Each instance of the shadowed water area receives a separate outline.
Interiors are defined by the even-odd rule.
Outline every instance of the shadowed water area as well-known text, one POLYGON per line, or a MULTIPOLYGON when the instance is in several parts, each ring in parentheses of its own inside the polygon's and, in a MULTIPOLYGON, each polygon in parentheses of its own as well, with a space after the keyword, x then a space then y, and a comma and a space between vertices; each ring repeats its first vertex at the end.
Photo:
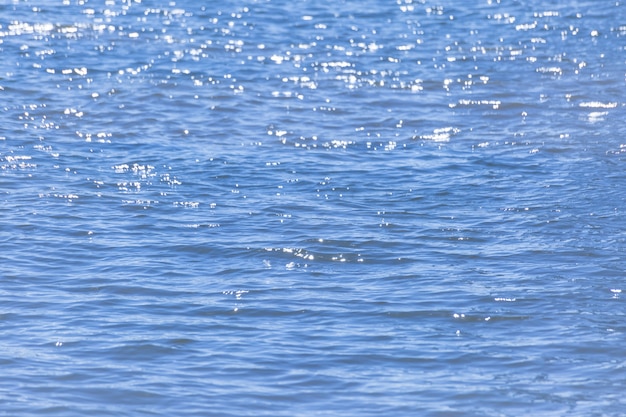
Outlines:
POLYGON ((223 0, 210 2, 143 0, 0 1, 0 416, 619 416, 626 405, 626 306, 625 302, 626 180, 626 6, 620 1, 562 1, 344 0, 223 0))

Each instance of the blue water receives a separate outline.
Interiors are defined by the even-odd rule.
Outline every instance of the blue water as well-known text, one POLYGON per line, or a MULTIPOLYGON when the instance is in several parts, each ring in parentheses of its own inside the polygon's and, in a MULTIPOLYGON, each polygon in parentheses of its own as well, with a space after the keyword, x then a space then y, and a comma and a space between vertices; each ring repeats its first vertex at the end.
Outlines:
POLYGON ((625 302, 626 184, 626 6, 620 1, 568 1, 553 6, 541 1, 366 0, 74 1, 6 1, 0 5, 0 416, 622 416, 626 405, 626 306, 625 302))

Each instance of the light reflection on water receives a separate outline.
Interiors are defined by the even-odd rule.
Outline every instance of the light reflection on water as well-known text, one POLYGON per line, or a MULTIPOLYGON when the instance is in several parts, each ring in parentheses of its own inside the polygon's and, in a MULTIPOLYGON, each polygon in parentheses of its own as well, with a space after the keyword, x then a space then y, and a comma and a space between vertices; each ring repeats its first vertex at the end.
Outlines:
POLYGON ((104 2, 15 2, 0 6, 0 178, 1 324, 4 334, 2 411, 14 415, 207 415, 383 415, 516 415, 530 411, 542 415, 618 415, 623 405, 623 262, 622 258, 624 130, 624 6, 615 2, 556 5, 486 1, 470 6, 449 1, 341 2, 226 1, 210 3, 111 0, 104 2))

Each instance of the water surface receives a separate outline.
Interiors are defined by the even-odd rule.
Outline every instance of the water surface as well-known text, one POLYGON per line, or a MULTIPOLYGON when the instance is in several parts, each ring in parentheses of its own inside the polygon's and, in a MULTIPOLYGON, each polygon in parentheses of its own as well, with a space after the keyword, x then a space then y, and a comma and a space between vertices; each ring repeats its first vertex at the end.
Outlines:
POLYGON ((625 404, 624 246, 625 73, 626 8, 615 1, 572 1, 550 6, 538 1, 481 1, 469 6, 461 1, 239 1, 80 1, 6 1, 0 4, 0 247, 1 415, 42 416, 126 415, 307 416, 313 415, 618 416, 625 404))

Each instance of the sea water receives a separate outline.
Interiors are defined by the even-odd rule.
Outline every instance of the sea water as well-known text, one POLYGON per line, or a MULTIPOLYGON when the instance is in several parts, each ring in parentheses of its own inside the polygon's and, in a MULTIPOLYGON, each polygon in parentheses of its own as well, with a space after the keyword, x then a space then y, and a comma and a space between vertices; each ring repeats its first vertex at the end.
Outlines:
POLYGON ((626 304, 625 285, 626 175, 626 5, 619 1, 412 0, 228 0, 214 1, 111 0, 5 1, 0 3, 0 416, 619 416, 626 408, 626 304))

